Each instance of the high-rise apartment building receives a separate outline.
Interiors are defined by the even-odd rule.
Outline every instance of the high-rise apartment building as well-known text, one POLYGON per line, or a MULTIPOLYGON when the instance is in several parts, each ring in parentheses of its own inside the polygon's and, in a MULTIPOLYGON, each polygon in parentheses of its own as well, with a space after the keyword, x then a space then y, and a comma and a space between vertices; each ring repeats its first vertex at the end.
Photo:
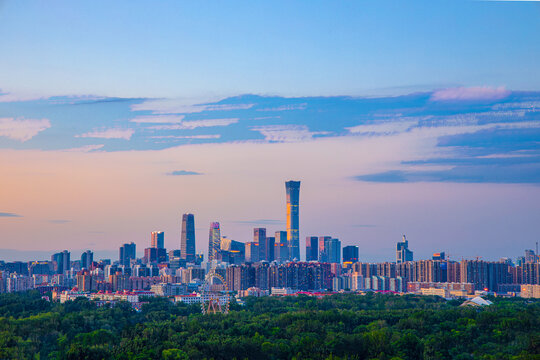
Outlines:
POLYGON ((353 263, 358 262, 359 255, 359 251, 358 246, 346 246, 344 247, 343 248, 343 262, 346 263, 353 263))
POLYGON ((409 261, 413 261, 413 253, 412 251, 408 249, 408 240, 407 240, 405 235, 403 235, 403 239, 402 241, 397 243, 396 252, 396 263, 401 263, 409 261))
POLYGON ((287 217, 286 221, 287 231, 287 237, 290 253, 290 258, 300 260, 299 228, 299 201, 300 181, 289 181, 285 183, 286 187, 286 207, 287 217))
POLYGON ((151 247, 154 248, 163 249, 164 247, 164 232, 162 231, 153 231, 151 234, 151 247))
POLYGON ((306 261, 318 261, 319 257, 318 240, 319 239, 315 236, 309 236, 311 237, 306 237, 306 261))
POLYGON ((181 251, 181 258, 186 260, 186 262, 195 262, 195 256, 196 252, 195 245, 195 235, 194 214, 183 214, 182 219, 181 245, 180 247, 181 251))
POLYGON ((209 237, 209 241, 208 260, 209 262, 215 259, 217 252, 219 252, 221 243, 220 225, 219 222, 213 222, 210 224, 209 237))
POLYGON ((525 254, 524 259, 525 257, 525 263, 532 263, 536 262, 536 258, 535 254, 533 250, 527 249, 529 250, 525 250, 525 254))
POLYGON ((129 266, 132 259, 136 259, 136 245, 132 242, 129 244, 124 244, 120 247, 119 252, 119 261, 120 265, 129 266))

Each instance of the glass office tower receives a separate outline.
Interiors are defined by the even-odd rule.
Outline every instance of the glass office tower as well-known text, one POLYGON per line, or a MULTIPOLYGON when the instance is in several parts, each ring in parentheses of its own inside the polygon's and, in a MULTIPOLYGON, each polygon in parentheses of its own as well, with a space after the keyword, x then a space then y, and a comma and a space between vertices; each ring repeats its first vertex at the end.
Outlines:
POLYGON ((182 219, 181 245, 180 247, 181 253, 181 258, 186 260, 186 262, 195 262, 195 256, 196 252, 195 245, 195 237, 194 214, 183 214, 182 219))
POLYGON ((287 231, 287 237, 289 248, 289 255, 291 260, 294 259, 300 260, 299 230, 299 199, 300 181, 289 181, 285 183, 286 187, 286 205, 287 217, 286 221, 287 231))

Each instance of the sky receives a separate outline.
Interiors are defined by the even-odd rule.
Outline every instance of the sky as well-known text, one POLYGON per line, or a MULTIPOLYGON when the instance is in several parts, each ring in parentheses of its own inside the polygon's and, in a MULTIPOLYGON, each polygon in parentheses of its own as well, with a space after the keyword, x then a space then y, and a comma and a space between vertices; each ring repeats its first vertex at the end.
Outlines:
POLYGON ((182 213, 195 213, 197 251, 207 252, 209 222, 220 221, 223 235, 242 241, 251 241, 253 227, 267 227, 269 233, 285 229, 285 180, 301 180, 300 234, 303 257, 305 237, 329 235, 339 238, 343 245, 359 245, 361 261, 394 261, 396 242, 406 233, 416 259, 429 258, 433 252, 445 251, 455 260, 480 256, 488 260, 519 256, 535 246, 540 230, 540 41, 540 6, 538 2, 440 1, 247 2, 139 1, 0 1, 0 260, 47 259, 53 251, 69 249, 75 258, 87 249, 114 260, 122 243, 135 241, 139 255, 150 243, 150 231, 164 230, 167 249, 179 249, 182 213))

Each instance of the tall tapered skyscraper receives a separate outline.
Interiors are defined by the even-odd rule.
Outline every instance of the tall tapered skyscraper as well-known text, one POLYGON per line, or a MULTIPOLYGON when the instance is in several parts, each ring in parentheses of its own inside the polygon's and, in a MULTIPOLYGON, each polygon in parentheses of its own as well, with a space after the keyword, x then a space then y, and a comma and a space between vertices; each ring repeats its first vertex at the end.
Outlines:
POLYGON ((289 247, 289 254, 290 258, 300 260, 299 230, 299 199, 300 181, 289 181, 285 183, 286 187, 286 202, 287 218, 286 222, 287 230, 287 239, 289 247))
POLYGON ((186 260, 188 262, 195 262, 195 237, 194 214, 183 214, 182 219, 182 223, 181 244, 180 248, 181 252, 181 258, 186 260))

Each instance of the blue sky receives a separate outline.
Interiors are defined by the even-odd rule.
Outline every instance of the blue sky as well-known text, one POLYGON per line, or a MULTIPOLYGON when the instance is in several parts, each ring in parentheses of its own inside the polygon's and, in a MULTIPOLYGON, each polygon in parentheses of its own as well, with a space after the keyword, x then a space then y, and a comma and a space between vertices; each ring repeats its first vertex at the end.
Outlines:
POLYGON ((427 89, 452 85, 504 85, 511 89, 537 90, 538 80, 537 60, 540 56, 540 44, 534 40, 540 29, 540 6, 534 2, 428 1, 403 2, 399 1, 345 1, 336 3, 323 1, 221 2, 158 1, 100 1, 82 2, 60 1, 4 1, 0 11, 0 46, 2 74, 0 80, 3 91, 58 95, 82 94, 128 97, 229 96, 248 93, 295 96, 346 95, 369 95, 399 91, 402 87, 427 89))
POLYGON ((121 242, 137 241, 139 252, 147 246, 150 231, 164 229, 168 248, 179 247, 179 217, 184 212, 196 213, 198 251, 205 250, 209 222, 221 221, 223 234, 242 241, 251 241, 252 227, 267 226, 270 232, 283 229, 284 216, 284 180, 302 180, 301 236, 334 235, 345 245, 359 244, 362 260, 392 260, 394 243, 406 232, 419 259, 429 257, 432 252, 446 251, 457 256, 516 257, 537 240, 540 203, 540 48, 540 6, 535 2, 432 1, 254 2, 131 1, 127 2, 0 1, 0 197, 0 255, 12 256, 16 251, 83 250, 89 248, 114 254, 121 242))

